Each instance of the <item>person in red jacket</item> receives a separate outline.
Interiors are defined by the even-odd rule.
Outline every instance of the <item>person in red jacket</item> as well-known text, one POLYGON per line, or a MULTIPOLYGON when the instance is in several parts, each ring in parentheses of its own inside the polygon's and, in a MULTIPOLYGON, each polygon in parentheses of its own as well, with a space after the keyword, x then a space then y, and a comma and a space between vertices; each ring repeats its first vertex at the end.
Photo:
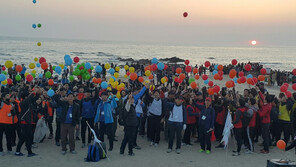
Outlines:
POLYGON ((272 100, 273 101, 271 96, 269 95, 265 96, 261 93, 263 92, 259 92, 260 102, 260 108, 258 112, 259 115, 261 119, 262 135, 264 141, 263 142, 264 147, 260 152, 264 154, 268 154, 269 152, 270 134, 269 130, 270 122, 270 115, 272 107, 271 102, 272 104, 272 100))
POLYGON ((193 105, 193 96, 191 96, 191 98, 186 100, 186 105, 185 103, 187 116, 186 129, 184 133, 183 140, 183 142, 187 145, 193 145, 190 142, 190 138, 193 131, 194 126, 196 123, 196 116, 200 114, 198 112, 197 114, 195 107, 193 105))

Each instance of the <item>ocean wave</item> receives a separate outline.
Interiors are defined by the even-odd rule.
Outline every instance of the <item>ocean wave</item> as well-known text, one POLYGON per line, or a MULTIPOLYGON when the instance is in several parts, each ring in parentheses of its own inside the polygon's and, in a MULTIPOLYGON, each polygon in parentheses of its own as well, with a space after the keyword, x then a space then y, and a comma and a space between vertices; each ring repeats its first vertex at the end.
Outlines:
POLYGON ((78 55, 86 54, 88 53, 82 52, 70 52, 73 54, 78 55))
POLYGON ((11 54, 1 53, 0 52, 0 56, 13 56, 11 54))

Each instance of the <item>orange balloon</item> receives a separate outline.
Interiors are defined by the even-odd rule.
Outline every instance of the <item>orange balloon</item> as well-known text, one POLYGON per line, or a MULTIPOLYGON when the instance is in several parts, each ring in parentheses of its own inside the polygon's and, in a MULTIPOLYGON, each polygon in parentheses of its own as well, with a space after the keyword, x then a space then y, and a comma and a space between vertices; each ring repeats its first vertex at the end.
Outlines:
POLYGON ((181 68, 177 68, 176 71, 177 74, 179 74, 183 71, 182 70, 181 68))
POLYGON ((147 70, 151 71, 151 69, 150 65, 148 67, 147 65, 144 69, 146 72, 147 70))
POLYGON ((54 86, 54 82, 53 79, 49 79, 48 81, 48 85, 52 86, 53 84, 54 86))
POLYGON ((232 86, 232 85, 231 81, 227 81, 225 84, 227 88, 231 88, 232 86))
POLYGON ((45 62, 44 61, 41 65, 41 68, 44 70, 48 68, 48 64, 45 62))
POLYGON ((153 75, 150 75, 149 78, 151 80, 154 78, 153 75))
POLYGON ((15 68, 17 72, 21 72, 22 70, 22 66, 21 65, 17 65, 15 68))
POLYGON ((218 67, 217 67, 219 71, 222 70, 223 70, 223 65, 218 65, 218 67))
POLYGON ((211 95, 215 94, 214 93, 214 92, 213 88, 209 88, 208 90, 208 94, 211 95))
POLYGON ((231 69, 233 70, 230 70, 229 75, 229 77, 233 79, 236 75, 237 73, 235 69, 231 69))
POLYGON ((197 74, 198 72, 198 68, 194 68, 193 71, 194 74, 197 74))
POLYGON ((280 140, 278 141, 277 142, 277 147, 282 150, 284 150, 286 146, 286 145, 285 141, 281 140, 280 140))
POLYGON ((139 77, 138 80, 138 81, 142 83, 144 80, 144 78, 143 77, 139 77))
POLYGON ((97 83, 97 78, 95 76, 92 80, 93 83, 97 83))
POLYGON ((101 78, 97 78, 96 81, 99 85, 102 81, 102 79, 101 78))
POLYGON ((184 80, 186 76, 185 77, 185 73, 184 75, 183 73, 179 75, 179 78, 182 80, 184 80))
POLYGON ((263 75, 259 75, 258 78, 259 81, 264 81, 265 80, 265 76, 263 75))
POLYGON ((136 78, 138 77, 136 73, 131 73, 130 75, 130 79, 134 81, 134 80, 138 79, 136 78))
POLYGON ((195 79, 198 80, 200 76, 199 75, 195 75, 195 79))
POLYGON ((197 87, 197 83, 196 82, 192 82, 190 85, 192 89, 196 89, 197 87))
POLYGON ((165 76, 164 78, 166 79, 166 82, 168 82, 168 77, 165 76))
POLYGON ((214 77, 215 80, 219 80, 220 79, 220 75, 219 74, 215 74, 214 77))

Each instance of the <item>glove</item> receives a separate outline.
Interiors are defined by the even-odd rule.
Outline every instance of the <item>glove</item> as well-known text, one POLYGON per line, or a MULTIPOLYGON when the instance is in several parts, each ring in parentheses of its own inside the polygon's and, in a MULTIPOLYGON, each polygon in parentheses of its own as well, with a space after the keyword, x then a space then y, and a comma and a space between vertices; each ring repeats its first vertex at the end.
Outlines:
POLYGON ((183 125, 183 130, 186 130, 186 124, 183 125))

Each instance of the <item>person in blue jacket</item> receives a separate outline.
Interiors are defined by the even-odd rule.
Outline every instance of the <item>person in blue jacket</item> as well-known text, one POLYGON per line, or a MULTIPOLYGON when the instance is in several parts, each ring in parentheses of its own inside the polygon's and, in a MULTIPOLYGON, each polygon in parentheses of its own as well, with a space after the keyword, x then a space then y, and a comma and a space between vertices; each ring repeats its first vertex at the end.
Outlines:
POLYGON ((99 139, 100 140, 103 142, 104 142, 104 135, 107 134, 109 141, 109 149, 107 150, 112 151, 113 149, 113 143, 114 139, 113 132, 113 121, 114 123, 112 112, 117 106, 117 104, 113 95, 111 93, 111 98, 109 98, 108 94, 106 91, 101 93, 101 100, 97 107, 97 111, 94 122, 95 122, 97 126, 97 123, 99 123, 98 133, 99 139))
POLYGON ((200 145, 201 147, 200 152, 205 152, 208 154, 212 153, 211 152, 211 142, 210 140, 212 132, 214 129, 215 116, 215 112, 213 108, 211 106, 212 99, 209 97, 207 97, 205 101, 205 105, 195 104, 198 109, 200 109, 199 123, 200 141, 200 145))

